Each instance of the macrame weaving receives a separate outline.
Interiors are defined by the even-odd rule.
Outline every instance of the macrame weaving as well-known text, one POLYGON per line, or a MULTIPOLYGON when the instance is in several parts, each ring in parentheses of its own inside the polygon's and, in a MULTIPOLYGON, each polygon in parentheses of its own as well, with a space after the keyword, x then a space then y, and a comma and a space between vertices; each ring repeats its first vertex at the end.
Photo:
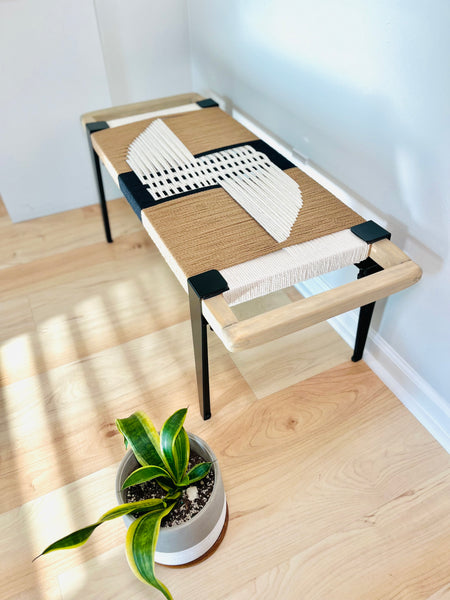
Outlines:
MULTIPOLYGON (((136 156, 131 162, 137 183, 143 191, 138 212, 144 226, 182 285, 187 289, 187 278, 210 269, 218 269, 228 281, 230 289, 224 296, 232 304, 256 297, 320 274, 363 260, 367 257, 368 247, 349 231, 351 226, 364 222, 362 218, 321 186, 285 159, 281 170, 280 185, 272 185, 269 193, 278 211, 290 211, 287 190, 298 190, 300 199, 294 209, 298 214, 287 238, 278 243, 232 196, 230 191, 206 171, 207 177, 199 171, 209 165, 208 156, 218 162, 230 158, 239 160, 238 154, 259 155, 258 138, 218 108, 189 110, 160 117, 159 111, 141 115, 142 120, 97 132, 92 137, 94 146, 123 190, 121 180, 130 170, 130 153, 136 156), (155 159, 155 137, 161 134, 161 129, 169 129, 169 146, 176 144, 174 161, 163 154, 164 162, 145 166, 138 155, 143 153, 142 146, 151 148, 149 155, 155 159), (160 180, 163 168, 183 171, 191 191, 184 186, 160 180), (152 128, 152 141, 143 139, 133 144, 157 120, 163 124, 152 128), (188 168, 193 163, 196 169, 188 168)), ((267 168, 269 158, 259 156, 258 161, 267 168)))
POLYGON ((195 157, 161 119, 156 119, 130 145, 127 157, 127 162, 156 201, 177 195, 217 185, 222 187, 278 242, 285 241, 289 236, 302 204, 302 197, 299 185, 268 159, 266 155, 256 151, 250 146, 244 145, 195 157))

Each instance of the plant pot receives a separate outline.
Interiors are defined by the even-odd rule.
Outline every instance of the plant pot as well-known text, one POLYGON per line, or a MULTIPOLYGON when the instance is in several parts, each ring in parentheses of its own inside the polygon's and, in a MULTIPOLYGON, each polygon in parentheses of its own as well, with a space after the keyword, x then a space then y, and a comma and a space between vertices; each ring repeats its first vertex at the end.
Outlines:
MULTIPOLYGON (((194 517, 182 524, 169 527, 161 527, 155 551, 155 562, 163 565, 174 566, 185 565, 202 560, 211 554, 219 544, 222 539, 226 529, 228 518, 226 499, 220 471, 215 455, 206 443, 194 434, 188 433, 191 449, 202 457, 205 461, 213 463, 215 480, 212 494, 203 508, 194 517)), ((132 450, 128 450, 121 462, 116 477, 116 495, 119 505, 126 502, 125 492, 122 488, 122 484, 129 475, 140 466, 132 450)), ((135 519, 130 514, 123 517, 127 528, 135 519)))

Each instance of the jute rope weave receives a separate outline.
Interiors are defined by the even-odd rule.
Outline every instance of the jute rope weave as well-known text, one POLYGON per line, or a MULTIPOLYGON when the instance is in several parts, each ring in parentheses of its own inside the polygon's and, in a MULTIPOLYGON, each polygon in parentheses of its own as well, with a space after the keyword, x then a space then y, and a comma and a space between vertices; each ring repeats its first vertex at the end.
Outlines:
POLYGON ((285 241, 288 237, 302 205, 302 196, 298 185, 265 155, 249 145, 243 145, 222 150, 195 158, 161 119, 156 119, 131 143, 127 156, 127 162, 138 177, 154 201, 162 201, 181 193, 189 193, 193 190, 203 191, 208 187, 219 185, 278 242, 285 241))
POLYGON ((364 220, 297 168, 285 171, 299 184, 303 198, 303 207, 288 239, 282 243, 278 243, 255 221, 222 189, 215 189, 170 201, 161 205, 145 209, 143 213, 180 267, 186 278, 210 269, 222 269, 260 257, 293 245, 305 242, 347 229, 364 221, 364 220))
MULTIPOLYGON (((222 270, 278 251, 282 249, 343 231, 365 220, 297 168, 289 168, 284 172, 297 183, 302 192, 303 206, 287 240, 279 244, 222 188, 211 189, 175 199, 143 210, 141 219, 146 227, 182 283, 186 278, 211 269, 222 270)), ((164 121, 193 155, 237 144, 244 144, 258 139, 228 115, 216 107, 203 110, 163 117, 164 121)), ((129 144, 154 120, 150 119, 97 132, 91 136, 97 153, 113 175, 131 171, 126 159, 129 144)))
MULTIPOLYGON (((224 112, 217 108, 210 108, 206 109, 164 117, 163 120, 193 155, 195 155, 231 145, 254 141, 258 138, 224 112)), ((143 132, 155 118, 150 118, 110 129, 100 131, 92 135, 92 142, 95 149, 104 164, 108 166, 109 173, 117 175, 128 172, 130 168, 126 161, 128 149, 133 140, 143 132)))

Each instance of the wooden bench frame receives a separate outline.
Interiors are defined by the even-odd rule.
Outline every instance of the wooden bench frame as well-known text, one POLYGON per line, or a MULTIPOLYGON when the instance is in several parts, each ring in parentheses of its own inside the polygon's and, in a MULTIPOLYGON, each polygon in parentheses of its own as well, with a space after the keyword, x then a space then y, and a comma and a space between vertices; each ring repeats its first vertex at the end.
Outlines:
MULTIPOLYGON (((197 306, 195 299, 191 301, 191 316, 200 410, 204 420, 211 417, 207 343, 207 324, 211 327, 230 352, 251 348, 313 325, 356 308, 360 309, 353 361, 361 360, 367 337, 375 302, 414 284, 420 279, 422 272, 420 267, 388 239, 382 239, 370 244, 368 260, 356 265, 360 270, 357 280, 308 298, 304 298, 289 304, 243 320, 239 320, 220 292, 208 298, 199 298, 197 306)), ((87 113, 81 119, 88 132, 89 144, 93 161, 107 242, 112 241, 100 167, 101 159, 117 184, 117 174, 111 168, 106 157, 99 156, 91 143, 90 136, 101 122, 182 105, 203 100, 199 94, 185 94, 161 99, 115 107, 87 113)))

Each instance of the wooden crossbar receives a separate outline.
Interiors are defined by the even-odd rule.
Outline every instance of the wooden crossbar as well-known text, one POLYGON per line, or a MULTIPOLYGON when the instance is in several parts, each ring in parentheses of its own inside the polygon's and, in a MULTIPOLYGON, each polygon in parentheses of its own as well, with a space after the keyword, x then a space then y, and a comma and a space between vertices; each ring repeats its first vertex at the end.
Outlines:
POLYGON ((81 121, 84 126, 90 123, 111 120, 131 116, 143 114, 149 112, 178 106, 199 101, 205 99, 201 95, 194 93, 187 93, 179 95, 157 99, 106 108, 86 113, 81 117, 81 121))

